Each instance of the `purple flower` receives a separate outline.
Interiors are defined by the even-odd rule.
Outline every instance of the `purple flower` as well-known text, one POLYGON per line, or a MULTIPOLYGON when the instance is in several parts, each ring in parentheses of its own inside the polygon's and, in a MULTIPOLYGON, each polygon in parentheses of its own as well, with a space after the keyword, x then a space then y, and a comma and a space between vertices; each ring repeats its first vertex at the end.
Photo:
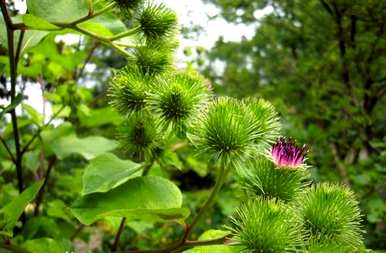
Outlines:
POLYGON ((280 138, 272 147, 271 153, 273 161, 274 161, 277 166, 282 167, 286 167, 295 168, 300 166, 304 164, 304 160, 305 156, 307 150, 305 145, 302 147, 298 147, 292 140, 283 138, 280 138))

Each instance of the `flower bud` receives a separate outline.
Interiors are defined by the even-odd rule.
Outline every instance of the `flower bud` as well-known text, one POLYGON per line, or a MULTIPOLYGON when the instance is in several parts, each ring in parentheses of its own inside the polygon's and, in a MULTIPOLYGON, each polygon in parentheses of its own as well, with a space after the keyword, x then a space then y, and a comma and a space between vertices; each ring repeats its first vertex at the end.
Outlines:
POLYGON ((281 138, 271 147, 271 155, 272 159, 276 165, 281 168, 287 168, 294 169, 300 167, 304 165, 305 157, 306 150, 307 150, 305 145, 302 147, 298 147, 292 140, 281 138))

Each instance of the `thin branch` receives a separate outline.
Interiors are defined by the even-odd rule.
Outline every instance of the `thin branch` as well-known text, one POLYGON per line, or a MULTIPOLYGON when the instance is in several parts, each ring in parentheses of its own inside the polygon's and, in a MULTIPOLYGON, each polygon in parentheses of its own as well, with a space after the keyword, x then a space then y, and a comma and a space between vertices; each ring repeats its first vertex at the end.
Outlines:
MULTIPOLYGON (((10 91, 11 99, 11 103, 15 102, 16 94, 16 78, 17 74, 15 54, 14 47, 14 33, 12 29, 12 22, 10 18, 9 14, 7 10, 5 0, 1 0, 0 5, 4 20, 6 24, 7 35, 8 47, 8 54, 10 70, 11 84, 11 93, 10 91)), ((20 194, 23 190, 24 186, 23 186, 22 163, 22 157, 18 127, 17 117, 16 112, 14 107, 10 112, 11 114, 11 119, 14 137, 16 153, 15 161, 16 171, 18 182, 18 188, 20 194)))
POLYGON ((114 252, 117 250, 119 244, 120 238, 121 235, 124 229, 126 221, 126 217, 122 218, 120 225, 114 240, 112 247, 111 246, 111 251, 114 252))
POLYGON ((40 189, 36 198, 36 203, 34 211, 34 216, 38 216, 39 214, 39 208, 41 204, 43 201, 45 189, 46 186, 52 170, 57 160, 57 158, 58 157, 54 156, 49 160, 49 162, 46 173, 43 183, 42 187, 40 189))
POLYGON ((331 16, 334 16, 334 13, 330 6, 328 5, 326 1, 322 0, 320 0, 320 2, 322 5, 331 16))
POLYGON ((11 28, 13 25, 11 18, 7 10, 6 4, 5 0, 0 0, 0 6, 3 16, 5 23, 8 28, 11 28))
POLYGON ((72 235, 70 237, 71 242, 73 240, 78 236, 85 226, 86 225, 80 224, 76 229, 72 235))
POLYGON ((62 111, 65 107, 63 104, 62 106, 50 119, 45 125, 38 129, 36 133, 35 133, 24 147, 21 152, 24 154, 28 149, 35 139, 39 136, 40 132, 45 128, 43 127, 49 126, 52 122, 62 111))
POLYGON ((135 27, 131 29, 115 35, 109 38, 110 41, 118 40, 119 39, 133 35, 137 33, 140 29, 140 27, 138 26, 136 27, 135 27))
POLYGON ((82 66, 79 71, 75 75, 75 79, 77 79, 81 77, 82 76, 86 66, 91 59, 92 56, 95 50, 99 45, 99 43, 98 42, 94 42, 84 62, 82 66))
POLYGON ((10 158, 14 164, 16 164, 16 160, 5 140, 0 136, 0 140, 3 145, 8 153, 10 157, 10 158))
POLYGON ((16 69, 19 61, 19 60, 21 52, 22 45, 25 33, 24 29, 23 31, 20 31, 20 33, 17 47, 15 57, 15 59, 16 69))

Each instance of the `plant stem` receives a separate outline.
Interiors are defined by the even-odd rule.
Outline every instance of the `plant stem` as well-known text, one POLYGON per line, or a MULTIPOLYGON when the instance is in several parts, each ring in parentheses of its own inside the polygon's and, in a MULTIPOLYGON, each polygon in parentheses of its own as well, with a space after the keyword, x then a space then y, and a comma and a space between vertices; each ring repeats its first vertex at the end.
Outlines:
MULTIPOLYGON (((6 24, 7 33, 8 49, 9 63, 10 67, 11 89, 11 103, 15 101, 16 95, 16 85, 17 69, 14 47, 14 32, 12 29, 12 22, 8 12, 6 6, 5 0, 1 0, 0 5, 4 20, 6 24)), ((16 151, 15 162, 19 193, 21 193, 24 187, 23 183, 22 166, 22 155, 20 145, 20 141, 18 127, 17 117, 16 112, 14 107, 10 112, 11 114, 11 118, 14 137, 16 151)))
POLYGON ((174 243, 167 247, 161 249, 145 250, 139 250, 129 251, 129 253, 164 253, 171 252, 185 248, 189 248, 190 247, 206 245, 223 244, 226 242, 226 237, 219 238, 214 240, 202 241, 188 241, 189 236, 195 227, 201 219, 205 213, 212 205, 216 196, 221 189, 221 188, 224 183, 229 170, 224 168, 226 167, 221 166, 219 174, 217 178, 216 183, 209 196, 202 207, 194 218, 191 224, 186 226, 185 232, 180 240, 174 243))
POLYGON ((45 189, 46 186, 52 169, 57 159, 56 156, 53 156, 50 160, 48 165, 46 173, 42 187, 40 189, 36 198, 36 203, 34 211, 34 216, 38 216, 39 214, 39 208, 41 204, 43 201, 45 189))
POLYGON ((199 211, 188 228, 187 229, 185 238, 188 239, 188 238, 191 233, 193 229, 201 219, 205 213, 211 206, 213 203, 213 201, 216 196, 220 190, 226 178, 228 170, 223 167, 225 166, 221 166, 219 174, 214 187, 209 197, 206 201, 203 206, 199 211))
POLYGON ((131 29, 121 33, 115 35, 109 38, 110 41, 112 41, 120 39, 134 34, 138 32, 140 28, 138 25, 137 27, 135 27, 131 29))
POLYGON ((119 228, 114 240, 113 244, 111 248, 111 251, 114 252, 117 250, 119 243, 120 237, 124 229, 126 221, 126 217, 122 218, 119 228))
POLYGON ((28 142, 22 149, 21 151, 22 153, 23 154, 28 151, 28 149, 33 142, 39 135, 41 131, 42 131, 44 127, 49 126, 56 117, 62 112, 65 107, 63 104, 60 109, 56 112, 46 124, 38 129, 37 131, 31 138, 28 142))
MULTIPOLYGON (((124 216, 121 220, 121 222, 118 230, 114 240, 113 244, 111 248, 112 252, 115 252, 118 248, 120 237, 124 229, 126 221, 126 219, 124 216)), ((142 176, 146 176, 149 172, 154 162, 154 160, 153 158, 150 162, 143 166, 143 169, 142 176)), ((143 157, 143 154, 142 155, 143 157)))
POLYGON ((10 158, 15 165, 16 163, 16 162, 15 158, 12 153, 9 147, 4 139, 0 136, 0 140, 8 153, 10 157, 10 158))

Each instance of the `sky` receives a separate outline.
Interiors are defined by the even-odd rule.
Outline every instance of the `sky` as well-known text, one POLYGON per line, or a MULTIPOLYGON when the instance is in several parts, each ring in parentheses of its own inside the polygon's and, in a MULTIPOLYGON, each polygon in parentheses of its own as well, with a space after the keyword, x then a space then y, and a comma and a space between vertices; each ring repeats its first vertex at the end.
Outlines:
MULTIPOLYGON (((203 47, 208 50, 213 47, 214 43, 222 36, 225 41, 240 41, 243 37, 250 38, 253 36, 256 28, 256 24, 249 25, 239 24, 233 24, 229 23, 220 17, 212 18, 220 13, 220 10, 215 6, 213 4, 205 3, 201 0, 153 0, 159 3, 162 3, 176 12, 181 26, 190 27, 196 25, 200 26, 204 29, 199 36, 193 39, 186 39, 180 36, 180 47, 177 51, 176 56, 176 61, 178 66, 182 66, 185 61, 185 56, 182 51, 186 47, 203 47)), ((26 93, 28 96, 26 103, 34 107, 39 111, 42 112, 42 96, 40 88, 38 84, 31 83, 27 86, 26 93)), ((16 0, 15 3, 16 8, 22 13, 25 13, 26 9, 26 4, 25 0, 16 0)), ((78 42, 78 37, 73 35, 61 37, 60 39, 67 43, 71 43, 78 42)), ((254 13, 257 20, 272 11, 269 7, 254 13)), ((48 115, 51 110, 49 104, 45 107, 48 115)), ((4 104, 5 101, 0 100, 0 104, 4 104)))

